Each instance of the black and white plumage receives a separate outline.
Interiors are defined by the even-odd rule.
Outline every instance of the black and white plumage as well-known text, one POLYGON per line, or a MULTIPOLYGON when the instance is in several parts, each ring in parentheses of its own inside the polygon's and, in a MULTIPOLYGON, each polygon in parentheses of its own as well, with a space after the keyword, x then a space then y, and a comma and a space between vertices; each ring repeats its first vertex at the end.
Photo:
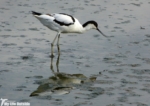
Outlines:
POLYGON ((60 13, 44 14, 40 13, 33 11, 32 10, 32 14, 45 26, 52 30, 56 31, 57 33, 57 34, 53 41, 51 45, 51 54, 52 58, 54 56, 53 53, 53 46, 55 41, 58 35, 57 45, 58 47, 58 52, 59 50, 59 38, 61 33, 82 33, 86 31, 91 29, 95 29, 99 31, 103 36, 108 37, 102 33, 98 28, 98 26, 97 22, 93 21, 94 20, 88 21, 82 25, 76 18, 70 15, 64 13, 60 13))

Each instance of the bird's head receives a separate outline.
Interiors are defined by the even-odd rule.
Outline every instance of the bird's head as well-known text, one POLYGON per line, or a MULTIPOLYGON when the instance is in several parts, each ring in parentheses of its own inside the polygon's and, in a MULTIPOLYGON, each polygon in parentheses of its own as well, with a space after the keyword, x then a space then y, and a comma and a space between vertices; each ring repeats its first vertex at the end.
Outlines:
POLYGON ((103 36, 108 37, 106 35, 102 33, 98 27, 98 26, 97 22, 96 22, 92 20, 90 21, 89 21, 84 24, 83 25, 84 29, 85 27, 89 27, 89 29, 95 29, 100 32, 103 36))

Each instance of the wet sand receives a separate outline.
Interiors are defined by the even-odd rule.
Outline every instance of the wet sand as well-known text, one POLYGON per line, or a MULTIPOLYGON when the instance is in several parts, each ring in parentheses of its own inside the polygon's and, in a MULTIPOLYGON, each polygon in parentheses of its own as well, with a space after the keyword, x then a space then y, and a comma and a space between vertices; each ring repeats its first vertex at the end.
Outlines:
POLYGON ((150 52, 150 17, 149 13, 150 7, 150 2, 147 0, 128 0, 124 1, 112 0, 113 1, 105 0, 100 1, 98 0, 83 0, 74 1, 64 0, 57 1, 41 0, 1 0, 0 3, 0 56, 1 56, 0 63, 0 98, 4 98, 10 100, 20 102, 29 102, 33 106, 79 106, 150 106, 150 52), (34 18, 30 12, 32 10, 45 13, 67 13, 72 15, 79 19, 81 23, 90 20, 98 21, 100 30, 108 36, 115 36, 107 39, 96 31, 92 30, 82 34, 62 34, 60 40, 60 46, 61 54, 58 60, 57 55, 57 46, 54 47, 55 58, 52 61, 49 57, 50 53, 50 45, 56 34, 56 33, 43 26, 38 20, 34 18), (59 61, 59 64, 55 64, 59 61))

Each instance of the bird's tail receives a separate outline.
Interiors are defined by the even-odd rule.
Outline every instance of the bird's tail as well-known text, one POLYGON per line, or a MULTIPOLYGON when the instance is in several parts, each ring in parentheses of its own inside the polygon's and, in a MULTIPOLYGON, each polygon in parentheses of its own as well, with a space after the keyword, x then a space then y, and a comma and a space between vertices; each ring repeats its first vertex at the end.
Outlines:
POLYGON ((33 11, 31 11, 33 15, 37 15, 38 16, 43 14, 33 11))

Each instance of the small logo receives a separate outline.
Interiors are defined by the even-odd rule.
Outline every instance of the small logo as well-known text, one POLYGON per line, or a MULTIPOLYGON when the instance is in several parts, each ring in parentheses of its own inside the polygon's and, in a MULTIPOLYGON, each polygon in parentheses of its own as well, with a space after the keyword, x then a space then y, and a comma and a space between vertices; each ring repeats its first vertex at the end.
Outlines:
POLYGON ((0 106, 30 106, 30 103, 28 102, 22 102, 10 101, 11 100, 1 98, 0 101, 1 99, 1 105, 0 106))

